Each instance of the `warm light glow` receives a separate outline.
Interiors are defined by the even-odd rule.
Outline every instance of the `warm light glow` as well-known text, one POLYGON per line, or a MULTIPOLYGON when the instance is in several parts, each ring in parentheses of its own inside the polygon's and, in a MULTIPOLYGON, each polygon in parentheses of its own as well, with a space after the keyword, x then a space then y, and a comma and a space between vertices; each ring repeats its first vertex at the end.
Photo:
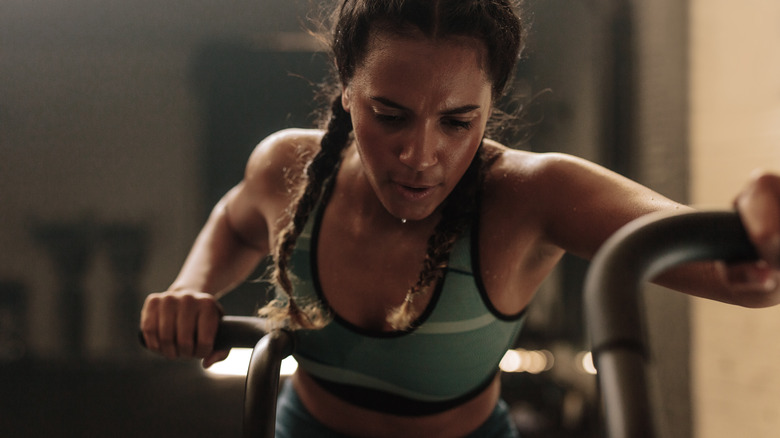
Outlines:
POLYGON ((280 371, 280 375, 285 376, 291 376, 297 370, 298 364, 292 356, 290 356, 282 360, 280 371))
POLYGON ((502 371, 511 373, 518 372, 526 372, 534 374, 538 374, 542 372, 550 370, 553 366, 554 360, 552 353, 546 350, 532 351, 521 349, 516 349, 512 350, 508 350, 500 362, 499 367, 502 371))
MULTIPOLYGON (((253 349, 247 348, 233 348, 230 352, 229 356, 223 361, 217 363, 206 370, 207 374, 218 376, 246 376, 253 349)), ((297 368, 298 364, 291 355, 282 361, 280 371, 280 375, 284 376, 288 376, 293 374, 297 368)))
POLYGON ((597 374, 597 370, 595 366, 593 361, 593 357, 591 352, 580 352, 577 357, 577 362, 580 367, 582 371, 588 374, 595 375, 597 374))
POLYGON ((233 348, 226 359, 213 365, 205 371, 208 373, 223 376, 244 376, 247 374, 248 366, 251 356, 253 350, 246 348, 233 348))
MULTIPOLYGON (((518 373, 525 372, 533 374, 538 374, 552 369, 555 361, 553 354, 546 350, 535 350, 513 349, 507 351, 500 362, 499 367, 503 372, 512 373, 518 373)), ((233 348, 227 359, 214 365, 205 371, 209 374, 215 376, 246 376, 253 349, 241 348, 233 348)), ((592 354, 588 352, 583 352, 577 355, 577 365, 580 370, 589 374, 596 374, 596 370, 592 360, 592 354)), ((280 375, 287 376, 294 374, 298 364, 291 356, 284 359, 281 364, 280 375)))
POLYGON ((500 362, 499 367, 502 371, 507 372, 515 372, 520 369, 522 364, 522 360, 518 351, 514 350, 508 350, 505 354, 500 362))

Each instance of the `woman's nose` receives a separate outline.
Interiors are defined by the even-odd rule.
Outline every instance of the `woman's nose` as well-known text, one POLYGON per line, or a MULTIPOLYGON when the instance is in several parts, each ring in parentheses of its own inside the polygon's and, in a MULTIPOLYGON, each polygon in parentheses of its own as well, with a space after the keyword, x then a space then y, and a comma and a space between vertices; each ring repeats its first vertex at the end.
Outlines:
POLYGON ((408 167, 416 171, 422 171, 435 165, 438 163, 438 153, 437 136, 430 128, 415 130, 411 132, 400 153, 399 160, 408 167))

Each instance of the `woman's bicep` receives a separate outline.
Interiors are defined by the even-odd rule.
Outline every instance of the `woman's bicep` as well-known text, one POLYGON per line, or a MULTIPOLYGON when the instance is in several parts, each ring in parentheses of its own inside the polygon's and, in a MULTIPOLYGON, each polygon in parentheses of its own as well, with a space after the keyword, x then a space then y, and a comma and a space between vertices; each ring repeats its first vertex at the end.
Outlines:
POLYGON ((270 246, 269 239, 269 230, 266 217, 262 214, 261 205, 263 201, 261 193, 254 193, 254 190, 242 181, 227 194, 224 199, 223 216, 224 225, 237 241, 264 254, 268 254, 270 246))

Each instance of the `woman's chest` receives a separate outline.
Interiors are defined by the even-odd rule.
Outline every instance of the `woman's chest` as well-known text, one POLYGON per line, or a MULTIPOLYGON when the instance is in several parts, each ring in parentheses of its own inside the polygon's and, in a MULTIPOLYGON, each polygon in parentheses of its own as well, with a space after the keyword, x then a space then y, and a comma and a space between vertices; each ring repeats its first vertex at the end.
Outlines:
MULTIPOLYGON (((386 320, 390 311, 404 303, 409 290, 417 283, 420 273, 424 268, 426 246, 402 236, 375 236, 371 238, 358 239, 353 236, 342 236, 336 233, 324 233, 319 236, 314 255, 319 283, 319 292, 332 310, 341 318, 358 327, 373 330, 386 330, 390 328, 386 320)), ((417 313, 421 313, 429 303, 431 294, 429 290, 417 297, 413 305, 417 313)))
MULTIPOLYGON (((421 273, 426 268, 425 261, 428 242, 424 239, 407 239, 402 236, 381 236, 371 239, 347 239, 335 233, 323 233, 318 240, 314 256, 320 291, 331 310, 343 319, 356 326, 376 330, 388 330, 387 317, 390 311, 403 304, 409 290, 417 283, 421 273)), ((559 257, 555 251, 547 251, 534 242, 538 239, 507 236, 481 229, 478 233, 472 233, 453 246, 455 254, 450 254, 448 269, 470 272, 471 280, 459 284, 458 288, 467 287, 473 296, 478 296, 499 313, 505 315, 515 315, 525 308, 540 284, 553 268, 559 257)), ((413 300, 415 315, 421 315, 428 309, 439 281, 445 281, 448 270, 442 270, 442 275, 413 300)))

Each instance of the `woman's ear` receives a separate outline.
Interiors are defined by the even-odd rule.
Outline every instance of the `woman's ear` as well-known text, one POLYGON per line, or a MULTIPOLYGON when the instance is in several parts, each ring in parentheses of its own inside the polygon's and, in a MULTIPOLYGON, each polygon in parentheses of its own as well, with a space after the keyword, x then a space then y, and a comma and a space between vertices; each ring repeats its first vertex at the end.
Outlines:
POLYGON ((350 111, 350 109, 351 99, 350 101, 351 90, 349 86, 345 86, 342 90, 341 97, 342 102, 342 106, 347 113, 351 112, 350 111))

